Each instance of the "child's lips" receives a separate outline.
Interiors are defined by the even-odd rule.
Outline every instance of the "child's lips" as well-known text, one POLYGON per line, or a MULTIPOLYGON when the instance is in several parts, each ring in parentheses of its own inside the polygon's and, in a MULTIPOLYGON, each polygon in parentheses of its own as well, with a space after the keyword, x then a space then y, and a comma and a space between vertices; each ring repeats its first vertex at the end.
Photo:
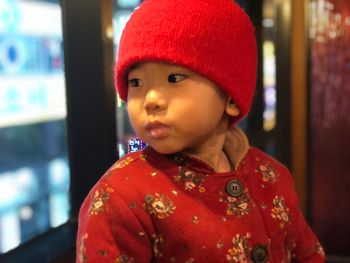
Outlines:
POLYGON ((145 128, 147 135, 154 139, 161 139, 167 137, 170 133, 171 129, 170 126, 169 126, 158 121, 154 121, 156 122, 150 122, 145 125, 145 128))

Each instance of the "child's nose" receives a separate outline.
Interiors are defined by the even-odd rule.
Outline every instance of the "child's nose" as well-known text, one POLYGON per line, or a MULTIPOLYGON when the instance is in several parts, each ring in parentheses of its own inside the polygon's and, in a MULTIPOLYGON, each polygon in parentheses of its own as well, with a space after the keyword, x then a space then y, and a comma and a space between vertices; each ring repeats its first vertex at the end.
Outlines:
POLYGON ((166 109, 167 107, 167 103, 166 101, 160 92, 154 89, 152 89, 148 91, 148 92, 145 99, 144 106, 145 110, 149 113, 157 112, 158 111, 162 111, 166 109))

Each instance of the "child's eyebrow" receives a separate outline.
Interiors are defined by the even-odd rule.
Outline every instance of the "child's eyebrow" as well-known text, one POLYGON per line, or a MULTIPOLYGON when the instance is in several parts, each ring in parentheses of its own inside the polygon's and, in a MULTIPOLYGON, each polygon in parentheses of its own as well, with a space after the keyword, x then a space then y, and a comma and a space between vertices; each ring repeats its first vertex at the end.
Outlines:
POLYGON ((174 64, 169 64, 167 70, 172 71, 190 71, 190 70, 183 66, 174 64))
POLYGON ((133 65, 129 67, 128 72, 128 73, 133 70, 135 70, 139 68, 139 64, 133 64, 133 65))

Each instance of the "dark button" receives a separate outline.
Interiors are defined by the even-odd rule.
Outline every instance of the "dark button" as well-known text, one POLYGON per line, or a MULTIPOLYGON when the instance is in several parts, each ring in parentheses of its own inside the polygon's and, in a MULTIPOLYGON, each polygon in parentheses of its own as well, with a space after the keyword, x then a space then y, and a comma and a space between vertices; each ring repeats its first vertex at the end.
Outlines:
POLYGON ((267 262, 269 255, 268 257, 268 252, 266 248, 267 247, 261 246, 259 245, 254 248, 252 252, 252 259, 254 263, 263 263, 267 262))
POLYGON ((228 194, 234 197, 237 197, 241 195, 243 189, 241 184, 239 180, 232 180, 230 181, 229 181, 226 187, 226 190, 228 194))

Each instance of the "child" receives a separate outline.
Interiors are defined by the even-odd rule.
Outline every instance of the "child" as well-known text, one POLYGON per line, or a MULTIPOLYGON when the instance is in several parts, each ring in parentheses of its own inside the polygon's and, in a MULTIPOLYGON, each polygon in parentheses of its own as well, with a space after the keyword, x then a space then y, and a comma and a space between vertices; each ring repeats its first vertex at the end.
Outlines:
POLYGON ((138 136, 149 145, 144 150, 127 155, 112 166, 94 187, 81 207, 77 245, 77 262, 292 262, 324 262, 324 251, 300 212, 292 178, 287 168, 257 149, 249 146, 246 136, 236 125, 249 111, 254 91, 257 59, 254 29, 247 15, 231 0, 145 0, 133 14, 122 35, 116 67, 116 85, 121 98, 127 102, 130 120, 138 136))

